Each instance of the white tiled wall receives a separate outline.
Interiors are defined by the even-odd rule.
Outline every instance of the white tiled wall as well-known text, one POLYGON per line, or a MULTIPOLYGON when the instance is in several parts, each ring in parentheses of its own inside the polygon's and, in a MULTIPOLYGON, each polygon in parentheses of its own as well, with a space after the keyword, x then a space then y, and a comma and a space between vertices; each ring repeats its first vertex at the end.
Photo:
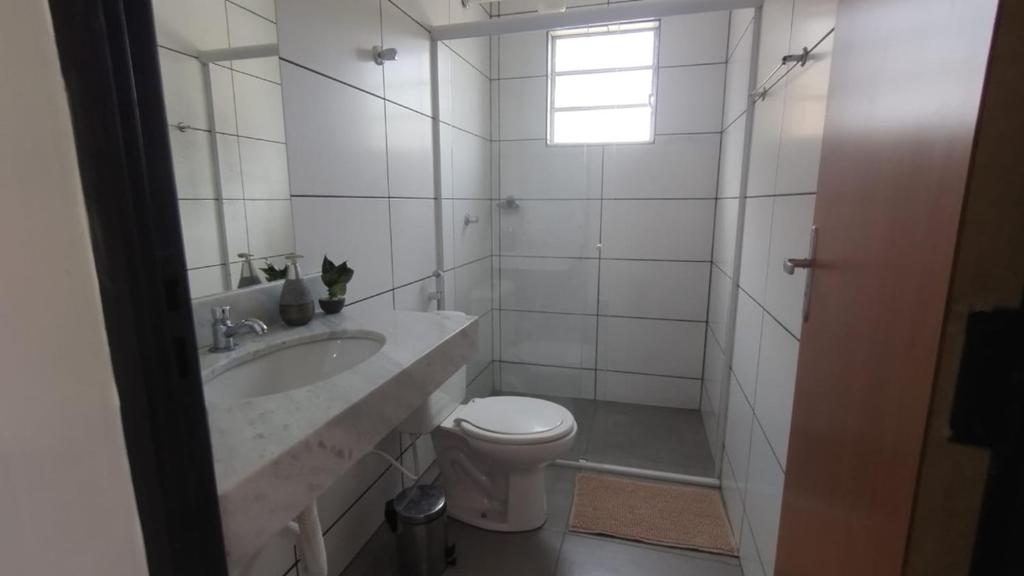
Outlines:
MULTIPOLYGON (((294 219, 293 249, 306 256, 304 272, 315 275, 324 253, 337 261, 347 260, 357 272, 348 290, 347 306, 428 311, 437 306, 428 296, 436 287, 432 271, 443 269, 446 307, 479 316, 479 354, 467 368, 471 397, 490 394, 495 372, 492 365, 496 313, 492 311, 492 214, 490 42, 486 40, 439 44, 439 118, 434 118, 428 24, 489 16, 479 5, 464 9, 460 2, 447 0, 379 0, 280 2, 277 8, 272 0, 227 0, 228 15, 237 10, 252 18, 276 17, 280 42, 284 129, 240 113, 237 131, 251 130, 265 137, 286 131, 289 179, 276 176, 272 169, 283 164, 282 149, 242 144, 240 165, 224 172, 245 174, 245 193, 233 192, 237 206, 250 201, 250 185, 262 203, 259 210, 249 210, 249 224, 283 218, 294 219), (397 47, 400 58, 381 67, 372 62, 371 46, 397 47), (440 188, 435 183, 435 161, 439 167, 440 188)), ((383 503, 401 488, 403 478, 383 460, 371 455, 349 470, 319 500, 331 574, 339 574, 383 520, 383 503)), ((257 560, 251 576, 297 576, 296 556, 288 537, 270 542, 257 560)), ((411 464, 410 439, 393 434, 378 447, 411 464)), ((419 438, 421 472, 435 474, 430 438, 419 438)), ((228 236, 231 243, 283 243, 278 235, 247 238, 244 228, 228 236)), ((178 3, 164 0, 163 4, 198 14, 217 12, 200 0, 178 3)), ((201 30, 178 42, 209 42, 209 31, 201 30)), ((217 238, 197 233, 192 242, 215 243, 217 238)), ((216 216, 195 205, 196 218, 210 219, 216 216)), ((210 278, 196 274, 192 286, 210 278)), ((226 0, 208 0, 219 4, 223 14, 226 0)), ((185 175, 196 181, 204 173, 185 175)), ((168 49, 170 57, 183 57, 168 49)), ((238 103, 236 113, 248 104, 238 103)))
POLYGON ((210 67, 217 145, 213 146, 203 70, 195 56, 200 50, 276 42, 277 38, 273 3, 218 0, 154 1, 162 73, 178 196, 193 298, 226 291, 236 284, 240 270, 238 252, 251 252, 259 262, 266 257, 280 264, 282 255, 295 251, 288 166, 286 162, 280 70, 276 57, 215 64, 210 67), (217 189, 215 161, 220 165, 220 196, 217 189), (180 123, 192 127, 181 131, 174 127, 180 123))
MULTIPOLYGON (((745 109, 752 76, 760 79, 774 69, 781 56, 813 44, 834 24, 834 0, 766 0, 757 23, 753 9, 734 12, 731 19, 722 151, 715 253, 712 269, 711 320, 708 347, 721 356, 727 369, 716 376, 718 388, 725 391, 719 403, 705 399, 704 409, 717 411, 704 419, 715 424, 708 434, 725 445, 721 468, 723 496, 735 536, 739 541, 744 574, 773 574, 788 447, 801 322, 804 279, 802 270, 791 276, 782 273, 783 258, 806 256, 813 213, 831 54, 831 41, 824 42, 808 66, 796 70, 750 111, 745 109), (748 124, 752 127, 747 158, 743 156, 748 124), (727 405, 723 419, 720 408, 727 405)), ((716 387, 705 379, 705 391, 716 387)))
MULTIPOLYGON (((663 18, 660 42, 656 139, 652 144, 577 146, 549 146, 546 142, 547 70, 547 32, 501 35, 494 44, 497 197, 515 196, 519 207, 496 209, 498 269, 500 384, 503 390, 689 408, 700 406, 714 227, 730 17, 727 12, 663 18)), ((518 11, 514 1, 499 4, 502 13, 518 11)))

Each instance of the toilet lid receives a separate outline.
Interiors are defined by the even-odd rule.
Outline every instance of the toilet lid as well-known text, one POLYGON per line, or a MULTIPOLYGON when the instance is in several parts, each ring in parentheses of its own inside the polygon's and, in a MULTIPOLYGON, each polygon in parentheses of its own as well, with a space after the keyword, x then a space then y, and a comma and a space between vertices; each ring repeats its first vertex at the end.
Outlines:
POLYGON ((563 407, 552 402, 533 398, 506 396, 500 396, 473 400, 459 409, 455 415, 455 422, 464 433, 478 439, 500 444, 534 444, 548 442, 562 438, 575 430, 575 421, 571 413, 563 407))

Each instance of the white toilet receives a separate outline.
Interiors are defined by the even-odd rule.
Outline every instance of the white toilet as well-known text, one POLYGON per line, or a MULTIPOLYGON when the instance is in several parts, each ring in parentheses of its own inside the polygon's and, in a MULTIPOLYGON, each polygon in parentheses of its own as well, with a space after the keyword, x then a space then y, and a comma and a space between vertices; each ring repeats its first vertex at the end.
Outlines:
POLYGON ((540 527, 546 520, 545 467, 570 449, 578 428, 571 413, 558 404, 534 398, 504 396, 476 399, 461 405, 467 384, 463 368, 398 428, 401 432, 431 434, 448 503, 448 514, 453 518, 484 529, 498 531, 525 531, 540 527))

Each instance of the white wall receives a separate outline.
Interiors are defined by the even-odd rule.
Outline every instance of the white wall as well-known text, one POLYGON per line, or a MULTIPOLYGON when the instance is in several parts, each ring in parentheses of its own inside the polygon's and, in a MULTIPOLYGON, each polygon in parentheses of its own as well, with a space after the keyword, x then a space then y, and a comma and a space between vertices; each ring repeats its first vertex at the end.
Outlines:
MULTIPOLYGON (((788 277, 782 270, 783 258, 806 256, 813 213, 831 58, 831 39, 822 44, 806 67, 795 71, 749 114, 743 112, 757 22, 749 24, 754 13, 747 9, 733 13, 722 169, 719 192, 715 255, 712 273, 712 305, 708 359, 715 377, 706 386, 727 394, 728 408, 724 423, 718 417, 723 401, 714 406, 717 438, 724 435, 723 496, 738 541, 746 575, 773 574, 786 463, 801 324, 804 271, 788 277), (744 132, 752 121, 746 188, 742 187, 744 132), (735 329, 730 331, 730 315, 735 314, 735 329), (735 242, 737 227, 742 241, 735 242), (735 310, 729 308, 735 294, 735 310)), ((760 41, 757 46, 756 78, 761 79, 774 69, 782 56, 812 45, 834 25, 835 0, 766 0, 761 15, 760 41)))
MULTIPOLYGON (((297 251, 307 257, 304 272, 314 274, 325 252, 337 261, 346 260, 357 271, 348 291, 348 306, 427 311, 437 306, 426 296, 436 288, 430 273, 442 267, 446 281, 446 307, 480 316, 480 353, 467 369, 471 395, 488 395, 492 387, 492 290, 490 41, 486 38, 451 42, 438 47, 439 114, 435 115, 431 82, 430 43, 426 25, 489 17, 480 5, 464 9, 458 0, 354 0, 350 2, 312 1, 279 3, 277 16, 284 98, 283 102, 297 251), (375 44, 399 49, 398 61, 376 66, 368 49, 375 44), (435 153, 439 159, 440 190, 435 189, 435 153), (438 255, 436 239, 439 229, 444 249, 438 255), (439 147, 435 148, 434 129, 439 131, 439 147), (479 221, 464 225, 466 214, 479 221)), ((339 574, 383 521, 383 506, 403 485, 399 472, 377 456, 369 455, 342 476, 318 501, 332 574, 339 574)), ((256 560, 251 574, 258 576, 296 575, 296 554, 289 538, 282 534, 267 545, 256 560)), ((410 440, 393 433, 378 446, 411 466, 410 440)), ((419 438, 420 471, 432 475, 433 450, 428 437, 419 438)), ((219 301, 250 297, 244 292, 196 302, 203 309, 219 301)))
POLYGON ((122 432, 119 405, 110 361, 70 121, 47 4, 32 0, 7 1, 0 24, 0 126, 0 242, 10 249, 5 260, 9 270, 0 286, 0 364, 4 371, 0 400, 0 554, 4 574, 63 574, 140 576, 148 572, 122 432))
MULTIPOLYGON (((729 20, 727 12, 663 18, 661 25, 655 141, 651 144, 547 146, 547 33, 543 31, 504 35, 496 40, 497 158, 498 197, 515 196, 521 208, 498 210, 499 271, 501 390, 695 409, 699 408, 711 262, 729 20)), ((502 2, 501 11, 514 7, 502 2)))
POLYGON ((295 250, 281 95, 281 75, 277 57, 214 64, 210 65, 217 139, 216 148, 212 143, 202 67, 196 57, 198 51, 277 42, 276 12, 272 1, 180 0, 154 0, 154 8, 167 115, 192 298, 220 293, 237 285, 241 267, 238 252, 252 253, 260 266, 265 258, 282 267, 284 255, 295 250), (222 200, 218 194, 215 157, 219 163, 222 200), (182 131, 176 128, 180 122, 193 127, 182 131))

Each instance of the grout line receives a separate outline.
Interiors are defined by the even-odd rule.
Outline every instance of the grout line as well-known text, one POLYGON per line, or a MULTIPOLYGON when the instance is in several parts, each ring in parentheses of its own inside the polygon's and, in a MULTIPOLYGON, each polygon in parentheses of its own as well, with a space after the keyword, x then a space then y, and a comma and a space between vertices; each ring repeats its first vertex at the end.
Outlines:
MULTIPOLYGON (((382 91, 381 98, 385 101, 384 111, 384 136, 385 186, 387 193, 388 227, 390 260, 392 309, 397 309, 395 282, 396 277, 395 270, 395 249, 394 228, 390 182, 390 145, 388 135, 388 113, 386 87, 386 76, 382 65, 380 70, 382 91)), ((380 41, 383 45, 383 2, 378 3, 380 41)))
MULTIPOLYGON (((659 377, 696 383, 700 382, 699 378, 694 377, 632 371, 619 370, 599 367, 578 367, 562 366, 542 363, 506 360, 496 360, 495 362, 520 366, 530 366, 570 370, 596 372, 604 372, 618 374, 659 377)), ((603 401, 595 398, 583 398, 588 400, 603 401)))
POLYGON ((262 19, 267 22, 272 24, 277 25, 276 21, 269 18, 252 10, 245 6, 240 4, 233 0, 226 0, 226 2, 249 13, 262 19))
POLYGON ((537 310, 499 307, 495 310, 502 312, 567 316, 605 318, 631 319, 694 324, 708 324, 707 320, 701 320, 644 316, 633 316, 616 314, 577 312, 561 312, 545 310, 537 310))
MULTIPOLYGON (((702 259, 684 259, 676 260, 643 258, 604 258, 604 260, 611 261, 646 262, 671 263, 700 263, 711 264, 712 260, 702 259)), ((495 257, 504 258, 535 259, 574 260, 598 260, 600 257, 566 256, 547 256, 516 254, 496 254, 495 257)))
MULTIPOLYGON (((601 190, 599 207, 598 230, 598 245, 596 297, 595 302, 597 321, 596 321, 594 342, 595 342, 594 354, 595 358, 595 365, 599 363, 600 347, 600 318, 597 314, 600 314, 601 280, 601 274, 603 259, 603 223, 605 168, 606 153, 602 147, 601 152, 601 190)), ((597 374, 595 370, 593 381, 593 397, 595 401, 598 399, 598 389, 597 374)))

